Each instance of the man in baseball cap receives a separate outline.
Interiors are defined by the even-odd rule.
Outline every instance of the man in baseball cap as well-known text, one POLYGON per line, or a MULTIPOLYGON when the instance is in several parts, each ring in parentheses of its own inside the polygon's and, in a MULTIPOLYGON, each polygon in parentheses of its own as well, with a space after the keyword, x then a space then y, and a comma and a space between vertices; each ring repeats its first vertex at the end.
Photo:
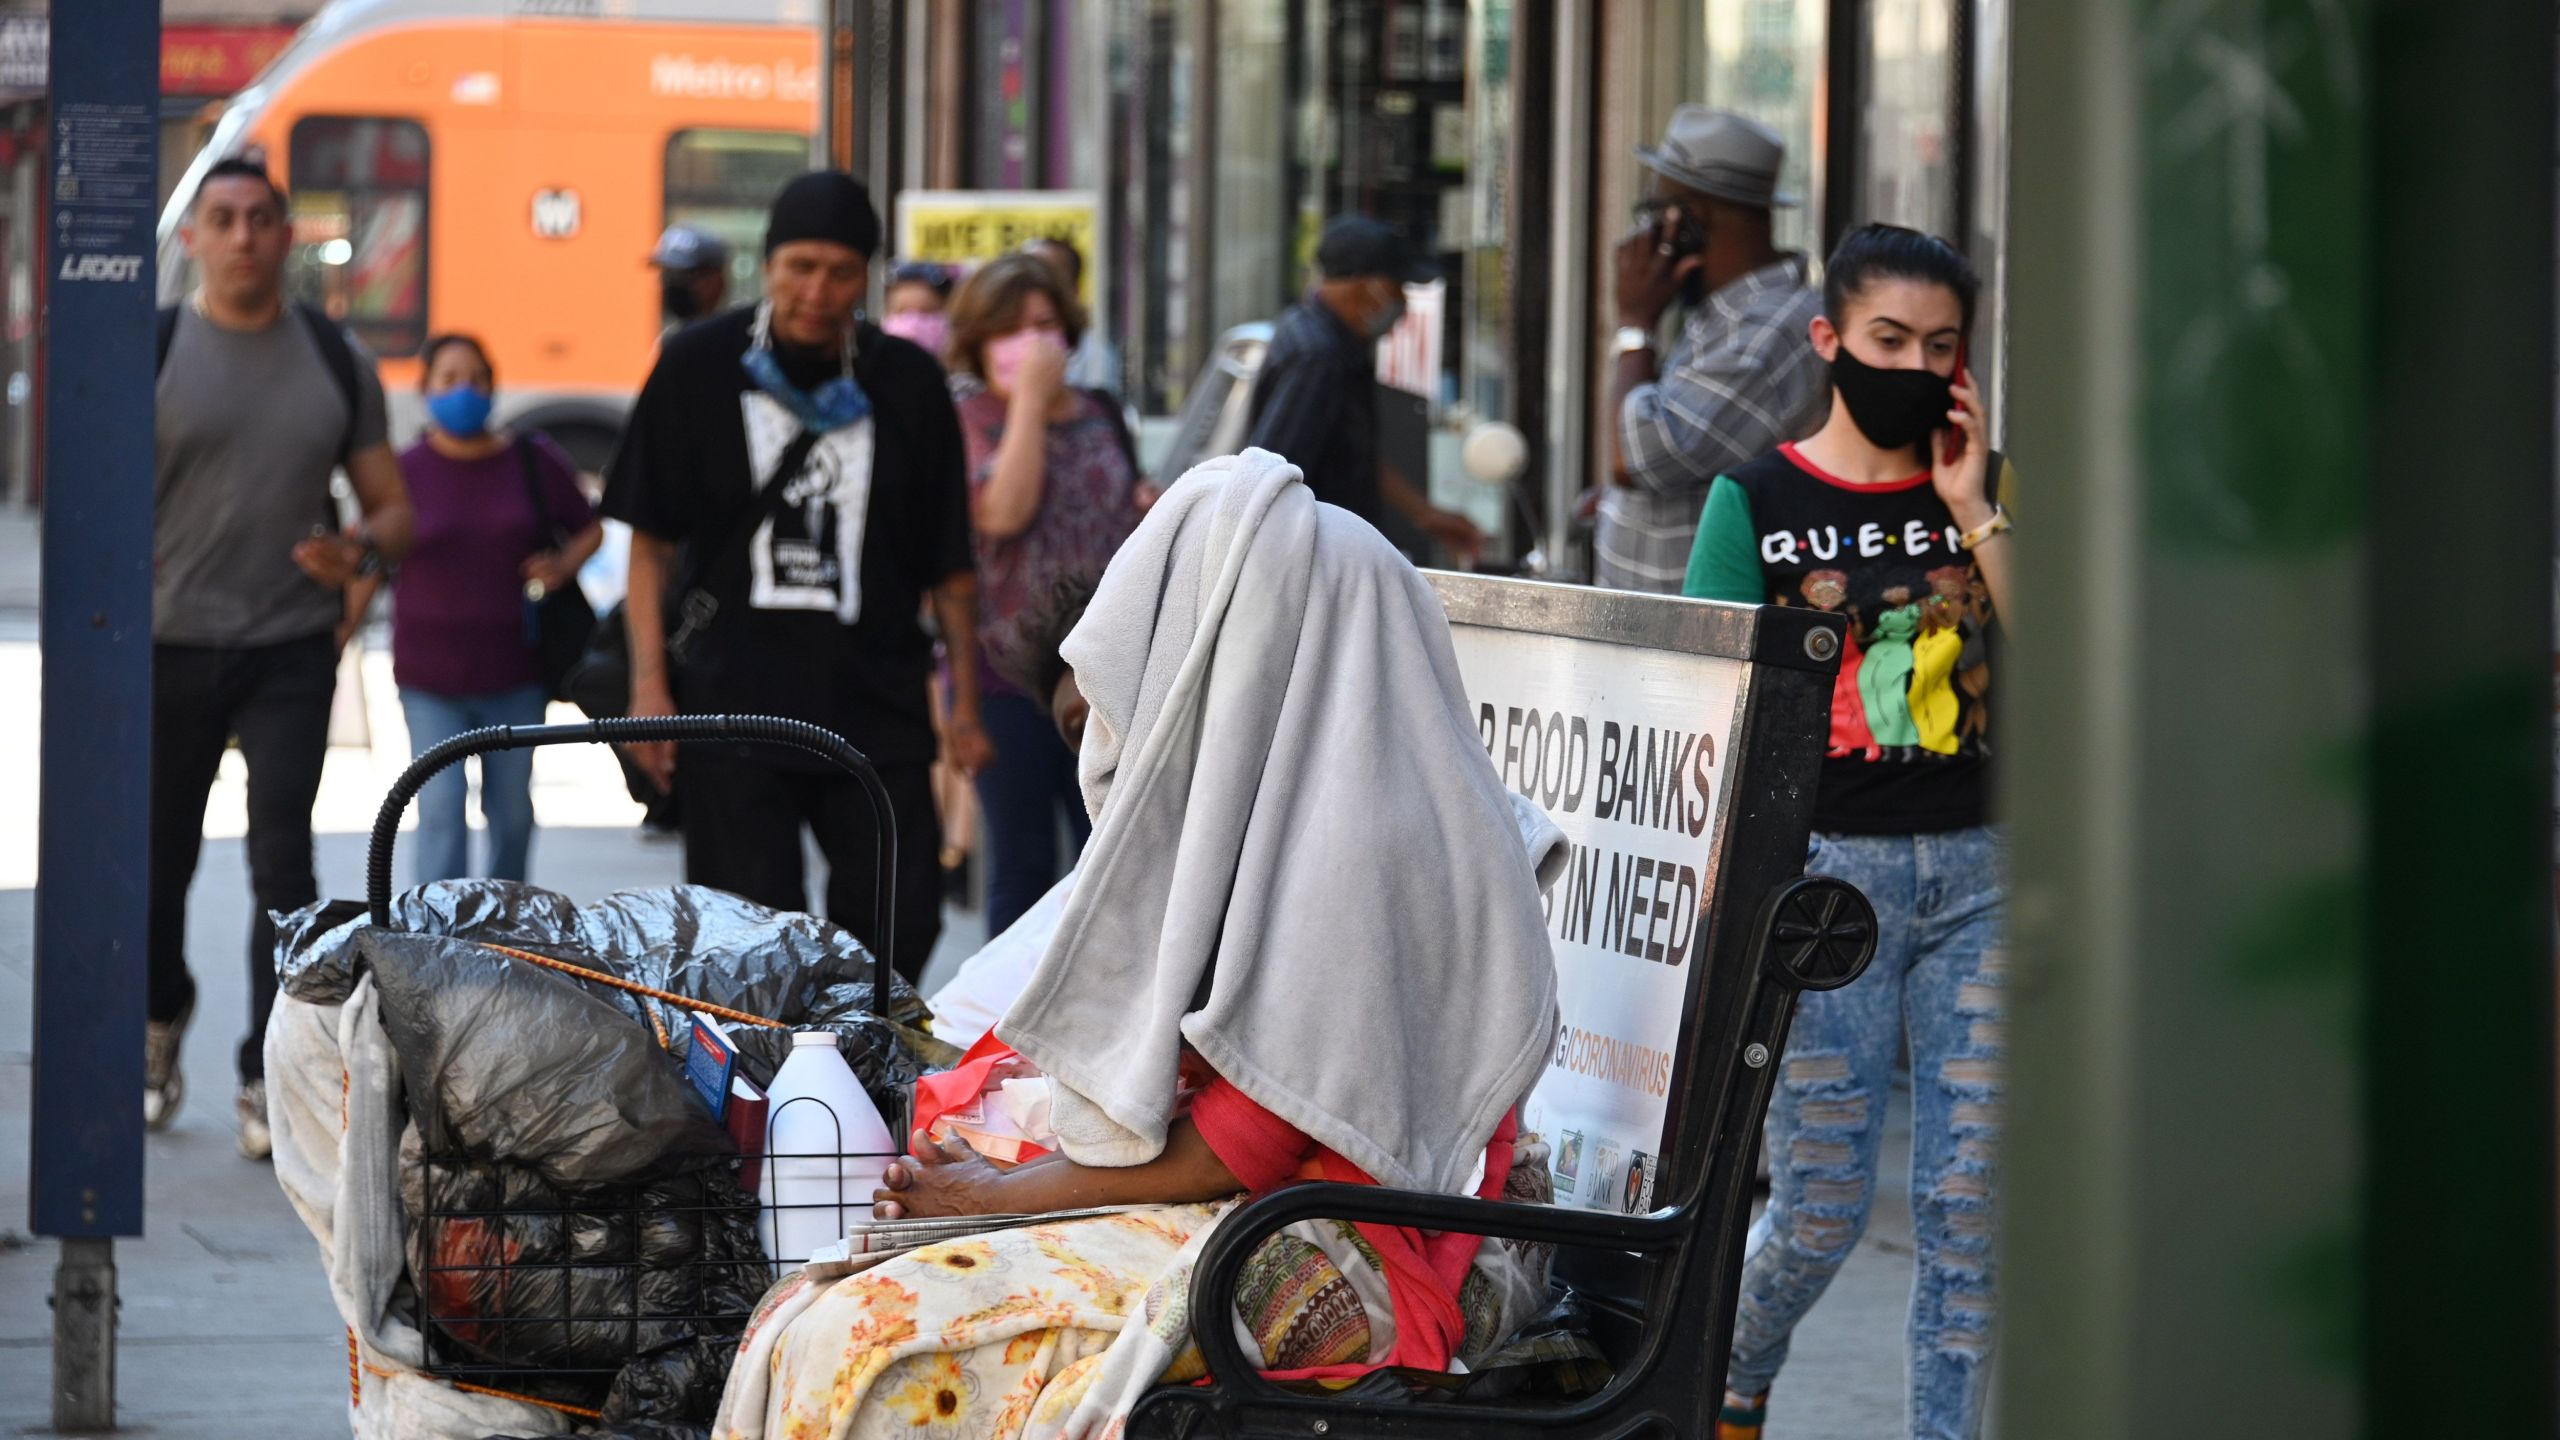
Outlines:
POLYGON ((719 311, 727 297, 729 246, 706 232, 684 225, 672 225, 662 234, 648 262, 660 272, 663 323, 669 330, 719 311))
POLYGON ((914 979, 940 930, 938 828, 929 769, 938 748, 927 687, 934 651, 918 615, 931 602, 951 663, 950 759, 973 773, 991 756, 978 710, 974 572, 962 436, 939 364, 914 344, 886 334, 859 316, 882 229, 864 186, 844 172, 817 171, 792 180, 774 200, 764 238, 765 300, 694 324, 666 339, 608 470, 603 512, 632 527, 626 619, 631 669, 629 714, 769 714, 811 723, 840 734, 871 760, 891 804, 884 821, 853 776, 766 747, 633 745, 633 758, 662 786, 680 777, 686 878, 782 910, 812 909, 802 860, 805 830, 827 859, 823 912, 914 979), (896 845, 895 936, 876 909, 873 888, 881 843, 896 845))
POLYGON ((1431 506, 1418 485, 1378 458, 1375 349, 1405 312, 1404 285, 1433 279, 1436 272, 1413 256, 1401 232, 1374 218, 1350 214, 1327 224, 1316 251, 1317 282, 1279 317, 1252 389, 1247 445, 1272 451, 1298 465, 1318 499, 1349 510, 1374 524, 1389 505, 1462 560, 1473 561, 1485 538, 1466 516, 1431 506))
POLYGON ((1822 420, 1828 400, 1827 371, 1811 345, 1809 323, 1820 307, 1802 255, 1775 248, 1772 211, 1798 202, 1778 184, 1786 150, 1778 134, 1754 119, 1692 103, 1676 108, 1658 145, 1636 147, 1636 157, 1651 173, 1648 196, 1638 207, 1637 223, 1617 245, 1614 263, 1613 411, 1617 417, 1618 465, 1599 499, 1594 580, 1606 587, 1679 594, 1708 490, 1719 474, 1811 432, 1822 420), (1666 357, 1655 359, 1662 318, 1676 299, 1688 313, 1666 357))

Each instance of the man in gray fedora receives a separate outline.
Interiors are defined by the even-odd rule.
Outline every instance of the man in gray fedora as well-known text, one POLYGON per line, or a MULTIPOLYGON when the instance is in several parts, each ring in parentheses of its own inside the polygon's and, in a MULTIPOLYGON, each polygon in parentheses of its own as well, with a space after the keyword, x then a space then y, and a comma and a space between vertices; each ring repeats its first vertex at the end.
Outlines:
POLYGON ((1774 247, 1771 209, 1798 203, 1776 187, 1785 147, 1777 134, 1755 120, 1693 103, 1675 109, 1659 146, 1638 146, 1636 156, 1652 173, 1649 195, 1614 257, 1615 334, 1612 393, 1619 461, 1599 500, 1595 581, 1609 588, 1679 594, 1706 495, 1717 475, 1809 433, 1820 423, 1828 397, 1825 368, 1811 345, 1809 323, 1821 307, 1803 255, 1774 247), (1661 318, 1676 298, 1687 303, 1686 318, 1666 357, 1656 358, 1661 318))

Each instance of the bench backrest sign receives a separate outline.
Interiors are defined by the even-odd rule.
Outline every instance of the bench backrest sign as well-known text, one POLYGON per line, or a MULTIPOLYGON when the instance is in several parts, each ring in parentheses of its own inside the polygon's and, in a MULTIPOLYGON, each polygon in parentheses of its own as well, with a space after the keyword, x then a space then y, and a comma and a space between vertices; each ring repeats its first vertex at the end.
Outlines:
MULTIPOLYGON (((1539 630, 1539 601, 1570 611, 1594 591, 1433 575, 1451 609, 1455 653, 1481 738, 1504 784, 1545 808, 1571 843, 1569 862, 1546 895, 1546 915, 1557 968, 1561 1030, 1549 1070, 1524 1109, 1522 1125, 1547 1139, 1559 1205, 1639 1214, 1650 1208, 1691 968, 1701 958, 1728 768, 1750 669, 1744 661, 1539 630), (1490 605, 1491 586, 1512 591, 1490 605)), ((1573 617, 1561 612, 1550 618, 1569 631, 1573 617)))

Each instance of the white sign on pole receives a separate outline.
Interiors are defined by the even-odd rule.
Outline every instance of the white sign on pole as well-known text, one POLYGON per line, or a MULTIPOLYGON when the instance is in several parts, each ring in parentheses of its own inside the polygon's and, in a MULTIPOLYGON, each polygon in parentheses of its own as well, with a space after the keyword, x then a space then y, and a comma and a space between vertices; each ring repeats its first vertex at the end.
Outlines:
POLYGON ((1572 844, 1569 863, 1546 897, 1562 1021, 1557 1051, 1521 1118, 1551 1145, 1558 1205, 1641 1214, 1651 1206, 1691 966, 1701 960, 1724 790, 1748 666, 1739 660, 1459 622, 1451 627, 1462 677, 1489 755, 1506 785, 1544 807, 1572 844))

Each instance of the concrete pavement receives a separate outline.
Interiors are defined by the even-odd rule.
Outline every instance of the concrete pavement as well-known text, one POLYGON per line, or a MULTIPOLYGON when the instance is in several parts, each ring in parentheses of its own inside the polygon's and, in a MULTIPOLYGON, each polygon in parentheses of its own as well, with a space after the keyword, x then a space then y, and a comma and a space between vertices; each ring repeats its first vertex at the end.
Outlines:
MULTIPOLYGON (((233 1147, 231 1056, 245 1021, 249 902, 241 844, 241 776, 234 756, 217 787, 189 918, 190 957, 203 994, 185 1052, 189 1097, 175 1126, 147 1141, 146 1236, 116 1246, 123 1303, 119 1373, 120 1417, 133 1433, 218 1440, 339 1434, 344 1422, 346 1351, 314 1244, 275 1186, 269 1167, 240 1159, 233 1147)), ((23 512, 0 509, 0 694, 24 698, 0 711, 0 1434, 41 1433, 49 1412, 51 1241, 26 1237, 36 711, 35 526, 23 512)), ((1901 1329, 1911 1261, 1905 1170, 1907 1110, 1897 1094, 1879 1210, 1867 1240, 1799 1334, 1768 1433, 1772 1440, 1870 1440, 1899 1432, 1902 1406, 1901 1329)), ((681 869, 676 847, 641 842, 612 764, 601 752, 556 750, 538 755, 535 879, 584 900, 614 889, 672 883, 681 869)), ((405 731, 379 649, 356 667, 367 746, 332 751, 316 816, 322 894, 359 897, 365 831, 385 787, 407 758, 405 731)), ((927 983, 979 942, 974 915, 953 911, 927 983)))

